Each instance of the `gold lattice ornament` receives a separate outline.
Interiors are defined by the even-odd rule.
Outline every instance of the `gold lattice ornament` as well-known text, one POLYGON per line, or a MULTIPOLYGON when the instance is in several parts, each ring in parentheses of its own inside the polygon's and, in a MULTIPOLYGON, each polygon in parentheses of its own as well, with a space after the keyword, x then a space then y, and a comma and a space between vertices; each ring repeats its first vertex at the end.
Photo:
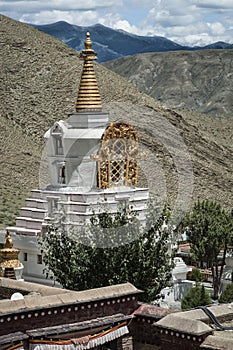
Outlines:
POLYGON ((138 181, 138 160, 139 154, 138 135, 134 127, 123 122, 111 123, 106 130, 101 140, 101 145, 97 156, 92 156, 92 159, 97 161, 98 167, 98 187, 103 189, 104 188, 114 187, 123 185, 128 186, 135 186, 138 181))

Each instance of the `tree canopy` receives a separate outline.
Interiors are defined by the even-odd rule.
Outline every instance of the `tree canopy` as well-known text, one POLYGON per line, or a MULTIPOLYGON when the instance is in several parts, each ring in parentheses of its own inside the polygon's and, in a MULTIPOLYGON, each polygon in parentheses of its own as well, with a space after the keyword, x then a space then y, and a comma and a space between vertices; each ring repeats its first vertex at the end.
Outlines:
POLYGON ((174 265, 172 256, 168 248, 170 233, 169 229, 163 230, 163 224, 167 217, 166 210, 158 216, 155 208, 149 211, 146 225, 142 226, 135 214, 127 208, 118 208, 117 213, 113 214, 106 212, 99 213, 92 216, 90 225, 83 225, 81 229, 75 232, 74 228, 67 229, 64 217, 52 222, 48 229, 48 233, 41 237, 40 243, 47 272, 52 271, 56 279, 63 287, 76 290, 80 290, 127 282, 134 284, 137 288, 144 291, 144 300, 151 301, 156 298, 160 290, 170 283, 171 275, 171 271, 174 265))
POLYGON ((206 200, 196 202, 191 212, 187 214, 180 225, 179 230, 186 231, 191 248, 191 253, 193 260, 197 262, 202 260, 207 261, 212 271, 214 294, 214 298, 217 299, 219 292, 227 248, 232 241, 232 229, 233 225, 232 214, 225 211, 218 203, 206 200))

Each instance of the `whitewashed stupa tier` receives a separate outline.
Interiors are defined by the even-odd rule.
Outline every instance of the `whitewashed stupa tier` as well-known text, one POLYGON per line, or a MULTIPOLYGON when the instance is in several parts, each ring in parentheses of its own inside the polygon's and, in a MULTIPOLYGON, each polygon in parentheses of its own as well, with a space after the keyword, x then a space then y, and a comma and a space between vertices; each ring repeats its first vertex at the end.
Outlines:
POLYGON ((145 221, 145 215, 149 193, 147 188, 141 188, 137 187, 140 154, 138 146, 138 136, 135 128, 124 121, 119 121, 120 116, 117 116, 117 122, 109 124, 108 115, 102 111, 102 105, 92 61, 97 57, 91 47, 90 36, 88 32, 82 54, 84 62, 76 105, 76 112, 69 115, 66 121, 61 120, 55 123, 45 134, 45 139, 47 151, 49 180, 49 185, 44 188, 31 191, 31 197, 26 200, 25 206, 21 208, 20 216, 16 218, 16 226, 6 228, 11 234, 16 247, 20 249, 19 259, 24 263, 24 279, 35 282, 46 283, 43 273, 44 266, 37 242, 37 237, 47 229, 49 219, 53 217, 54 213, 61 211, 65 212, 67 225, 79 226, 90 219, 94 212, 103 211, 106 205, 109 212, 116 212, 119 204, 127 205, 138 213, 139 220, 145 221))
MULTIPOLYGON (((66 215, 66 222, 76 226, 81 225, 93 215, 93 212, 97 212, 102 210, 102 208, 107 207, 112 212, 116 212, 120 203, 129 204, 130 208, 138 213, 138 218, 142 220, 145 218, 145 210, 147 205, 148 195, 148 190, 145 188, 131 188, 126 186, 122 187, 114 188, 85 192, 69 188, 68 189, 64 188, 55 190, 32 190, 30 198, 26 199, 26 203, 25 207, 21 208, 20 215, 16 219, 16 226, 10 226, 6 228, 11 233, 25 236, 37 236, 46 229, 48 222, 54 214, 63 210, 66 215)), ((17 244, 18 248, 23 249, 23 247, 17 244)))

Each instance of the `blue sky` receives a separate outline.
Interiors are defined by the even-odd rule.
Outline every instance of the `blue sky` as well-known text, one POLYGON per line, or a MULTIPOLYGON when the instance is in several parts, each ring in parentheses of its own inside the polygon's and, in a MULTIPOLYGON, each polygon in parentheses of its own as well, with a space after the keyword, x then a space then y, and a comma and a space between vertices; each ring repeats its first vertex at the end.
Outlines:
POLYGON ((224 41, 233 43, 233 0, 115 0, 17 0, 0 0, 0 12, 19 21, 38 24, 45 24, 63 20, 76 25, 86 26, 100 23, 115 29, 122 29, 135 34, 142 35, 155 35, 164 36, 179 43, 189 45, 202 45, 218 41, 224 41))

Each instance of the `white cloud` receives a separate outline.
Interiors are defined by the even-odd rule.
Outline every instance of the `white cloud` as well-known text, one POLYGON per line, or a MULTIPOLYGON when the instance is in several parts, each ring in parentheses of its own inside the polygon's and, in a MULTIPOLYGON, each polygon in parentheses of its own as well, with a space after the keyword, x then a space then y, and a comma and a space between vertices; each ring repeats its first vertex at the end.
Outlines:
POLYGON ((120 29, 126 31, 130 33, 138 33, 138 35, 140 31, 137 27, 137 26, 130 24, 129 21, 125 20, 122 19, 120 14, 118 13, 108 13, 107 15, 100 17, 98 23, 110 27, 114 29, 120 29))
POLYGON ((233 9, 233 4, 232 0, 199 0, 195 1, 196 5, 201 8, 216 9, 233 9))
POLYGON ((0 0, 0 11, 11 17, 12 12, 12 17, 21 21, 29 22, 39 24, 46 23, 50 23, 54 21, 60 20, 64 20, 69 21, 75 24, 79 24, 79 20, 85 16, 86 22, 89 24, 93 24, 93 21, 98 22, 99 15, 98 12, 107 11, 113 7, 115 2, 114 0, 77 0, 18 0, 2 1, 0 0), (16 15, 15 9, 17 9, 17 13, 16 15))
POLYGON ((212 34, 213 35, 220 35, 224 34, 225 30, 224 26, 220 23, 218 22, 214 22, 216 23, 207 23, 208 28, 209 26, 210 31, 212 34))
POLYGON ((8 10, 17 8, 18 12, 27 11, 32 12, 42 10, 62 10, 66 11, 71 10, 86 10, 95 9, 108 8, 114 5, 114 0, 98 0, 100 1, 92 0, 48 0, 11 0, 9 1, 0 1, 0 5, 1 9, 8 9, 8 10))
POLYGON ((59 21, 65 21, 72 24, 77 24, 81 26, 90 25, 91 25, 98 22, 98 17, 95 11, 67 11, 54 10, 50 11, 41 11, 37 13, 31 14, 23 14, 19 19, 20 21, 28 23, 40 24, 44 24, 51 23, 59 21))
POLYGON ((39 0, 0 0, 0 12, 10 17, 26 22, 40 24, 50 23, 63 20, 73 24, 86 26, 98 23, 117 29, 122 29, 126 31, 140 35, 157 35, 164 36, 179 43, 189 45, 197 45, 210 43, 220 40, 229 42, 233 42, 233 0, 134 0, 39 0))
POLYGON ((160 0, 156 2, 156 6, 152 6, 144 23, 147 23, 148 33, 155 35, 158 33, 179 43, 189 45, 202 45, 221 40, 224 41, 233 42, 233 38, 228 29, 229 27, 233 25, 233 0, 225 0, 221 1, 217 0, 160 0))

